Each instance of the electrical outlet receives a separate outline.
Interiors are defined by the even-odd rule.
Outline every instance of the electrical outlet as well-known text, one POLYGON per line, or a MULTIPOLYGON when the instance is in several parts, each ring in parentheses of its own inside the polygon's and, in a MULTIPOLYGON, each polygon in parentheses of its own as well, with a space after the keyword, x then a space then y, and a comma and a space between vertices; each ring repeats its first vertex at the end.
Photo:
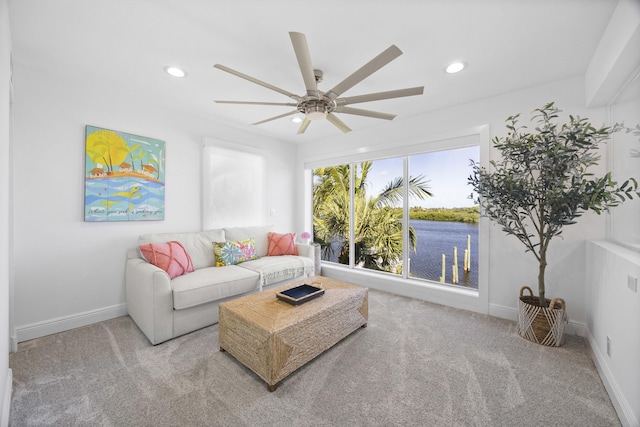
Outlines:
POLYGON ((611 341, 610 337, 607 336, 606 339, 606 351, 609 358, 611 358, 611 341))
POLYGON ((637 293, 638 278, 631 275, 628 275, 628 288, 637 293))

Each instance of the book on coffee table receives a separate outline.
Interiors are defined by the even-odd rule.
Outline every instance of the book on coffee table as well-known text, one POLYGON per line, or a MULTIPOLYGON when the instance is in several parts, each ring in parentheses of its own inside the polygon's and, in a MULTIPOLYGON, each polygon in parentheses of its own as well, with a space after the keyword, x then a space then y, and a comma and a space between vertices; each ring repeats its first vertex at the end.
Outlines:
POLYGON ((314 286, 306 284, 303 284, 298 286, 285 290, 276 293, 276 297, 281 300, 293 305, 299 305, 310 300, 318 297, 324 294, 324 289, 314 286))

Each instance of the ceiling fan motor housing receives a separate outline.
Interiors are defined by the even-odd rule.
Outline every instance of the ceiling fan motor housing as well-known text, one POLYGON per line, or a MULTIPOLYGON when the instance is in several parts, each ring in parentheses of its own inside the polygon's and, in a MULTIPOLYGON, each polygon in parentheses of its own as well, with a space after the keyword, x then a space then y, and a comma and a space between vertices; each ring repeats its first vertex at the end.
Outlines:
POLYGON ((336 103, 323 95, 321 99, 317 99, 306 96, 298 103, 297 110, 306 115, 311 121, 322 119, 329 113, 333 112, 336 108, 336 103))

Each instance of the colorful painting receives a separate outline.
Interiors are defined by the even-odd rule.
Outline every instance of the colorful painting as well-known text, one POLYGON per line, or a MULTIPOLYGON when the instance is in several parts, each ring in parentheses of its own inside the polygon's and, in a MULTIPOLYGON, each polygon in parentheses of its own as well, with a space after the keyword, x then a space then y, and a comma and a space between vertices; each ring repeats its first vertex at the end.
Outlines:
POLYGON ((165 143, 159 140, 110 130, 87 125, 85 139, 85 221, 90 222, 119 221, 147 221, 164 220, 165 196, 164 174, 165 150, 165 143))

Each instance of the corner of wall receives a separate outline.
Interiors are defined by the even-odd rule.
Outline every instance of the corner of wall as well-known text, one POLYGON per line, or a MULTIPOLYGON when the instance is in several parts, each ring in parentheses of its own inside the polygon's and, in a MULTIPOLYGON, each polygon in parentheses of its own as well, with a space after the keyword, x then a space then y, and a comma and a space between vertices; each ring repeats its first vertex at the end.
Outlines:
POLYGON ((11 285, 10 281, 11 269, 11 249, 12 235, 10 227, 11 205, 11 173, 12 165, 10 161, 11 155, 11 133, 12 61, 11 57, 12 51, 8 0, 0 0, 0 130, 0 233, 3 237, 0 246, 0 378, 5 377, 5 385, 0 384, 0 426, 4 427, 8 425, 11 398, 12 382, 12 372, 9 367, 9 336, 12 323, 10 317, 11 309, 11 285))
POLYGON ((640 73, 640 61, 637 53, 640 49, 640 8, 635 1, 626 0, 619 2, 612 16, 588 67, 585 76, 585 89, 586 107, 591 108, 611 104, 625 87, 640 73))

